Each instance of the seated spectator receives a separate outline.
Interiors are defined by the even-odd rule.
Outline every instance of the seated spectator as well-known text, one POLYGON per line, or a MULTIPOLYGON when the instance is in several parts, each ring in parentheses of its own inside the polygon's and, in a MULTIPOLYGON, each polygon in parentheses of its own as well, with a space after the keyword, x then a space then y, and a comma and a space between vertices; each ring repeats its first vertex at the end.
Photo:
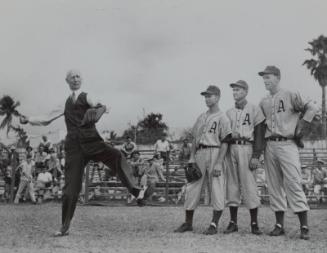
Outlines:
POLYGON ((26 147, 26 155, 31 155, 33 158, 34 156, 33 148, 31 146, 27 146, 29 147, 26 147))
POLYGON ((130 159, 131 158, 133 153, 137 150, 137 145, 133 142, 132 141, 131 137, 127 137, 127 140, 125 144, 124 142, 122 149, 121 147, 121 152, 125 155, 127 159, 130 159))
POLYGON ((312 171, 313 182, 314 188, 314 193, 315 195, 319 201, 322 201, 321 196, 321 191, 325 182, 325 179, 327 182, 327 173, 326 169, 322 168, 322 166, 321 165, 325 163, 321 160, 319 160, 317 161, 317 165, 312 171))
POLYGON ((52 194, 53 186, 52 181, 53 183, 53 178, 50 172, 45 169, 47 168, 43 168, 41 172, 39 173, 37 177, 35 190, 36 190, 38 198, 41 198, 41 200, 52 199, 52 194))
POLYGON ((154 189, 157 182, 162 181, 166 181, 165 177, 163 175, 163 168, 162 161, 159 155, 155 155, 150 163, 145 163, 143 167, 144 172, 142 173, 141 171, 142 176, 140 181, 140 185, 144 188, 149 187, 151 187, 151 189, 154 189))
POLYGON ((44 152, 49 153, 50 149, 53 148, 51 141, 48 140, 47 136, 43 135, 42 138, 41 143, 40 141, 39 147, 41 147, 42 145, 44 152))
POLYGON ((52 147, 49 151, 49 158, 47 161, 47 163, 48 171, 51 172, 54 181, 57 181, 63 173, 61 169, 61 165, 59 159, 57 158, 57 154, 53 148, 52 147))
POLYGON ((191 152, 191 146, 188 141, 188 139, 184 139, 183 142, 182 147, 181 145, 181 150, 179 154, 179 160, 183 163, 187 163, 189 161, 191 152))
POLYGON ((140 182, 140 180, 143 175, 144 171, 142 167, 144 166, 144 160, 140 157, 140 153, 139 151, 135 151, 133 154, 132 158, 130 162, 131 165, 133 170, 133 174, 139 184, 140 182))
POLYGON ((304 193, 305 191, 306 196, 309 192, 310 185, 312 184, 311 173, 311 171, 307 166, 303 165, 301 166, 302 178, 302 186, 304 193))
POLYGON ((21 171, 21 175, 20 182, 14 203, 18 205, 21 195, 22 192, 26 187, 33 203, 36 203, 33 184, 32 180, 33 180, 34 165, 34 161, 32 159, 31 155, 26 156, 26 161, 24 161, 17 167, 22 170, 21 171))
POLYGON ((4 200, 8 201, 10 198, 10 188, 12 180, 12 168, 8 160, 4 160, 6 161, 3 161, 3 165, 5 169, 4 170, 4 180, 5 184, 4 189, 4 197, 3 195, 4 200))
POLYGON ((38 150, 35 155, 35 170, 36 176, 46 165, 46 161, 49 157, 47 153, 45 151, 44 153, 44 148, 43 146, 39 146, 38 150))
POLYGON ((162 139, 157 140, 156 144, 155 142, 155 147, 154 147, 156 155, 158 153, 160 153, 161 157, 163 158, 164 162, 167 162, 169 159, 170 145, 168 141, 167 139, 166 141, 166 134, 163 134, 161 138, 162 139))
POLYGON ((53 178, 51 173, 44 168, 43 169, 39 174, 38 174, 36 182, 36 188, 47 188, 51 186, 52 184, 53 178))

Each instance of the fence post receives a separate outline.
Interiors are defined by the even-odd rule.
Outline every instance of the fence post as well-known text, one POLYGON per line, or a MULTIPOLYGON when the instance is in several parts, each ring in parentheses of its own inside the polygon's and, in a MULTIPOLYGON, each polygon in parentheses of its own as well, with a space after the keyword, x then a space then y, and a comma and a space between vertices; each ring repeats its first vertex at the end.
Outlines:
POLYGON ((170 203, 169 202, 168 198, 169 194, 168 195, 169 187, 169 158, 167 153, 167 157, 168 157, 166 161, 166 183, 165 192, 166 204, 170 203))
POLYGON ((85 176, 85 190, 84 194, 85 194, 84 198, 85 204, 87 204, 89 200, 89 164, 86 165, 85 176))
POLYGON ((12 169, 11 172, 11 177, 10 194, 10 203, 13 203, 15 198, 14 193, 15 182, 16 168, 17 164, 16 163, 16 159, 15 150, 11 150, 10 154, 10 165, 12 169))

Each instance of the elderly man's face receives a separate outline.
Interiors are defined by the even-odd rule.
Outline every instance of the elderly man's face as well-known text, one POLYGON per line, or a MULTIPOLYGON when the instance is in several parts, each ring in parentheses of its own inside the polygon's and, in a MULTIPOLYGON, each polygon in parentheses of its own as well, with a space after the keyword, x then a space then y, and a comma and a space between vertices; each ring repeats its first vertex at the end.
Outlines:
POLYGON ((66 81, 69 85, 69 86, 72 91, 76 91, 76 90, 80 89, 82 81, 80 73, 77 71, 69 71, 67 74, 66 81))

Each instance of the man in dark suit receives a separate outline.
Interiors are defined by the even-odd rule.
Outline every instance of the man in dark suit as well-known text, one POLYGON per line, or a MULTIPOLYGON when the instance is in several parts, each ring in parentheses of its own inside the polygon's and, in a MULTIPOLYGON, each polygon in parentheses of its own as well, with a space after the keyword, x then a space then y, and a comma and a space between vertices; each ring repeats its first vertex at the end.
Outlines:
POLYGON ((134 179, 132 169, 127 163, 125 158, 120 151, 106 144, 99 134, 96 129, 95 124, 106 110, 106 106, 97 103, 84 92, 80 90, 82 81, 79 71, 71 70, 67 73, 66 79, 72 94, 67 98, 64 111, 59 113, 54 117, 48 120, 44 120, 25 116, 21 116, 21 123, 29 123, 32 125, 47 125, 64 114, 67 131, 67 135, 65 141, 65 152, 66 156, 65 173, 65 185, 63 190, 62 205, 62 225, 60 230, 54 236, 61 236, 68 235, 71 220, 72 220, 81 188, 85 166, 90 160, 97 161, 101 161, 116 173, 119 177, 122 183, 126 186, 130 193, 136 197, 139 205, 144 205, 147 195, 149 191, 140 189, 134 179))

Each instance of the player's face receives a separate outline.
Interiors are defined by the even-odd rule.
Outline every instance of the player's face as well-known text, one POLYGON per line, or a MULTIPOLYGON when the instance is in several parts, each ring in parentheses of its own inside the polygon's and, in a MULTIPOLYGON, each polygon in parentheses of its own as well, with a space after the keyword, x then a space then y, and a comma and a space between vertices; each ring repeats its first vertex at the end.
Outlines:
POLYGON ((245 98, 247 94, 247 91, 244 89, 240 87, 236 86, 232 88, 233 90, 233 96, 236 101, 239 101, 245 98))
POLYGON ((72 71, 73 72, 70 72, 66 79, 67 83, 68 83, 71 90, 74 91, 80 89, 82 80, 81 77, 80 73, 72 71))
POLYGON ((268 91, 272 91, 275 90, 279 83, 280 79, 279 77, 273 74, 265 74, 264 76, 263 74, 263 79, 265 86, 268 91))
POLYGON ((211 107, 218 103, 219 99, 220 98, 216 95, 212 94, 206 94, 205 96, 204 94, 205 100, 205 102, 207 106, 208 107, 210 108, 211 107))

